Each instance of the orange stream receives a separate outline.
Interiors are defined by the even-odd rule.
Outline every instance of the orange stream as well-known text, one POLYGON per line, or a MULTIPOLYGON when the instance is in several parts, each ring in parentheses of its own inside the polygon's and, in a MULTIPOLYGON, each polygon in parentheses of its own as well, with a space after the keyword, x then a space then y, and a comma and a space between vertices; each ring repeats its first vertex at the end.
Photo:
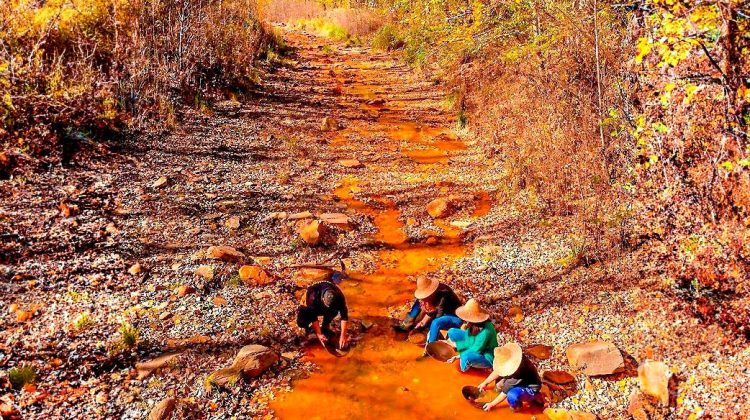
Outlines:
MULTIPOLYGON (((372 273, 353 273, 341 286, 347 298, 350 318, 372 322, 372 326, 344 357, 337 358, 315 344, 306 348, 304 360, 313 361, 319 368, 309 378, 294 380, 292 392, 281 395, 270 405, 280 419, 389 419, 422 418, 429 419, 476 418, 529 419, 530 413, 513 413, 505 403, 488 414, 473 407, 462 398, 461 389, 464 385, 478 385, 489 372, 460 373, 457 362, 451 365, 428 359, 416 361, 423 349, 400 338, 392 331, 389 310, 406 304, 412 300, 414 285, 411 276, 430 272, 450 264, 466 252, 465 246, 456 239, 462 230, 438 220, 447 240, 433 246, 406 243, 407 239, 396 204, 383 198, 377 198, 378 205, 370 205, 354 197, 361 191, 358 177, 345 176, 333 193, 352 210, 371 216, 378 230, 374 239, 388 246, 377 253, 378 268, 372 273)), ((332 147, 348 140, 348 133, 368 136, 375 132, 382 132, 392 141, 407 141, 432 147, 428 152, 405 151, 416 162, 447 163, 447 151, 465 149, 465 145, 446 129, 425 127, 409 122, 379 119, 375 129, 350 128, 336 134, 332 147), (433 162, 430 153, 440 156, 433 162)), ((367 100, 376 98, 372 91, 375 81, 346 86, 348 93, 367 100)), ((479 217, 490 210, 491 202, 488 194, 480 197, 473 217, 479 217)), ((371 105, 361 104, 363 108, 372 109, 371 105)))

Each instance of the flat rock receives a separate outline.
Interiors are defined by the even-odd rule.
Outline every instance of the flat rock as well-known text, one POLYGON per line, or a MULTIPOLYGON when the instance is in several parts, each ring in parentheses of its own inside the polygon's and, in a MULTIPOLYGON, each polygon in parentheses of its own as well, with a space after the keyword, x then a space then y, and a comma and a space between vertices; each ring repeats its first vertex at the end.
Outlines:
POLYGON ((209 280, 213 279, 214 275, 213 267, 209 265, 200 265, 195 271, 195 276, 203 278, 207 280, 209 280))
POLYGON ((552 353, 553 347, 541 344, 537 344, 539 345, 534 345, 529 347, 524 350, 525 353, 539 360, 546 360, 550 358, 552 353))
POLYGON ((213 259, 218 259, 229 262, 243 260, 245 257, 244 253, 241 252, 232 247, 226 246, 210 246, 206 252, 206 257, 213 259))
POLYGON ((363 167, 362 163, 357 159, 342 159, 337 161, 339 162, 338 163, 343 166, 349 168, 359 168, 363 167))
POLYGON ((336 225, 349 225, 350 221, 349 217, 345 214, 341 213, 324 213, 319 215, 319 219, 325 223, 336 225))
POLYGON ((183 353, 179 352, 175 352, 173 353, 166 353, 159 356, 153 359, 140 363, 136 363, 137 376, 139 380, 141 380, 147 377, 156 370, 161 368, 165 366, 172 360, 178 357, 183 353))
POLYGON ((575 376, 567 372, 563 371, 545 371, 543 374, 543 379, 549 382, 559 385, 565 385, 570 384, 575 382, 576 380, 575 376))
POLYGON ((618 348, 612 343, 598 340, 589 342, 573 344, 567 348, 566 353, 570 365, 575 369, 579 369, 589 376, 597 376, 613 374, 624 368, 624 360, 622 355, 618 348))

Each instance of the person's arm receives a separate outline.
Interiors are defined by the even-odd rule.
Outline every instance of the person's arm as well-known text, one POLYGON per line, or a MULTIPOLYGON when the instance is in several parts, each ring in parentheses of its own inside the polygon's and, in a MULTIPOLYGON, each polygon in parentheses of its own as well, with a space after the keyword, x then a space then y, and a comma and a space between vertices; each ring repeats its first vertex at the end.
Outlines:
POLYGON ((441 297, 441 298, 436 306, 436 308, 434 312, 434 318, 437 318, 442 316, 445 315, 446 298, 445 297, 441 297))
POLYGON ((500 376, 499 374, 493 371, 489 375, 483 382, 478 385, 479 390, 483 392, 487 385, 488 385, 492 382, 497 380, 500 376))
POLYGON ((489 411, 489 410, 503 402, 506 398, 507 397, 505 393, 501 392, 495 399, 488 403, 487 403, 483 406, 483 410, 485 411, 489 411))
POLYGON ((322 332, 320 324, 320 321, 316 319, 311 325, 317 337, 321 344, 321 345, 325 346, 328 340, 327 338, 322 332))
POLYGON ((348 326, 348 321, 343 319, 341 321, 341 333, 339 343, 339 349, 343 349, 346 345, 348 342, 348 336, 347 332, 348 326))

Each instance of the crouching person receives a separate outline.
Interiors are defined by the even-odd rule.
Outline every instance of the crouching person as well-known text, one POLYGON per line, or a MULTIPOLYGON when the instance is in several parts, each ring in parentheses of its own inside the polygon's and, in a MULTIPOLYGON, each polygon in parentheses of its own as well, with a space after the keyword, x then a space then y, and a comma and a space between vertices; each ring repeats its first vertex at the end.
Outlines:
POLYGON ((411 310, 400 324, 394 327, 398 330, 403 331, 429 329, 427 344, 436 341, 440 330, 447 330, 454 327, 458 327, 463 323, 455 314, 456 309, 461 305, 461 301, 451 287, 434 279, 419 277, 416 282, 415 299, 411 310))
POLYGON ((480 369, 491 369, 493 364, 494 351, 498 344, 497 339, 497 333, 493 324, 489 319, 489 313, 480 307, 479 302, 474 299, 469 299, 466 304, 456 309, 456 315, 465 323, 459 328, 448 329, 448 341, 454 345, 459 354, 447 362, 452 363, 457 357, 460 361, 460 368, 463 373, 471 368, 480 369))
POLYGON ((509 405, 514 411, 523 408, 524 402, 544 406, 543 397, 540 392, 541 386, 541 379, 535 366, 523 353, 519 343, 508 343, 501 347, 496 348, 494 352, 493 372, 477 387, 482 390, 492 382, 496 381, 496 390, 500 393, 497 398, 483 406, 484 411, 489 411, 506 399, 509 405))
POLYGON ((334 333, 330 327, 331 322, 340 315, 340 335, 338 339, 338 349, 344 349, 348 343, 347 329, 348 325, 348 311, 346 301, 343 293, 334 283, 327 281, 322 281, 308 287, 303 304, 299 307, 297 317, 297 326, 306 329, 308 333, 314 332, 321 344, 325 347, 330 337, 334 337, 334 333), (323 317, 322 325, 318 317, 323 317))

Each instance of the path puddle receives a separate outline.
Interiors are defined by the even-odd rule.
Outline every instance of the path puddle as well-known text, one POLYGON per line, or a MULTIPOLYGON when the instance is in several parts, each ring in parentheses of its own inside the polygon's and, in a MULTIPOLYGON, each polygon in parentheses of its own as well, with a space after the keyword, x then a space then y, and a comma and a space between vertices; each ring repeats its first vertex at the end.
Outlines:
MULTIPOLYGON (((478 384, 488 372, 461 373, 456 364, 450 365, 429 359, 416 361, 423 349, 405 341, 392 330, 389 310, 404 306, 413 299, 414 286, 412 276, 436 271, 451 264, 466 253, 466 248, 459 239, 462 228, 440 221, 435 224, 443 230, 441 238, 432 245, 408 243, 397 205, 389 199, 377 197, 366 202, 357 197, 368 184, 353 176, 343 176, 333 194, 351 210, 371 217, 377 229, 373 239, 387 246, 376 253, 377 268, 371 273, 354 272, 341 286, 347 298, 351 318, 373 322, 372 326, 346 356, 337 358, 315 344, 307 348, 303 360, 315 362, 319 369, 309 377, 294 381, 292 392, 280 395, 271 405, 278 417, 284 419, 390 419, 421 418, 430 419, 477 418, 528 419, 532 415, 513 413, 506 404, 488 414, 473 407, 462 398, 462 386, 478 384)), ((447 163, 449 151, 463 150, 467 146, 448 129, 423 126, 413 122, 396 120, 392 115, 387 119, 379 118, 371 127, 350 127, 335 136, 331 148, 351 139, 348 134, 361 137, 361 141, 370 141, 379 136, 394 142, 410 142, 426 146, 431 149, 404 151, 410 158, 440 164, 447 163)), ((350 71, 356 79, 344 87, 348 95, 359 96, 365 108, 376 99, 377 82, 368 78, 355 63, 350 63, 350 71)), ((492 204, 489 195, 481 193, 471 218, 480 217, 488 212, 492 204)), ((393 146, 385 143, 381 146, 387 149, 393 146)))

